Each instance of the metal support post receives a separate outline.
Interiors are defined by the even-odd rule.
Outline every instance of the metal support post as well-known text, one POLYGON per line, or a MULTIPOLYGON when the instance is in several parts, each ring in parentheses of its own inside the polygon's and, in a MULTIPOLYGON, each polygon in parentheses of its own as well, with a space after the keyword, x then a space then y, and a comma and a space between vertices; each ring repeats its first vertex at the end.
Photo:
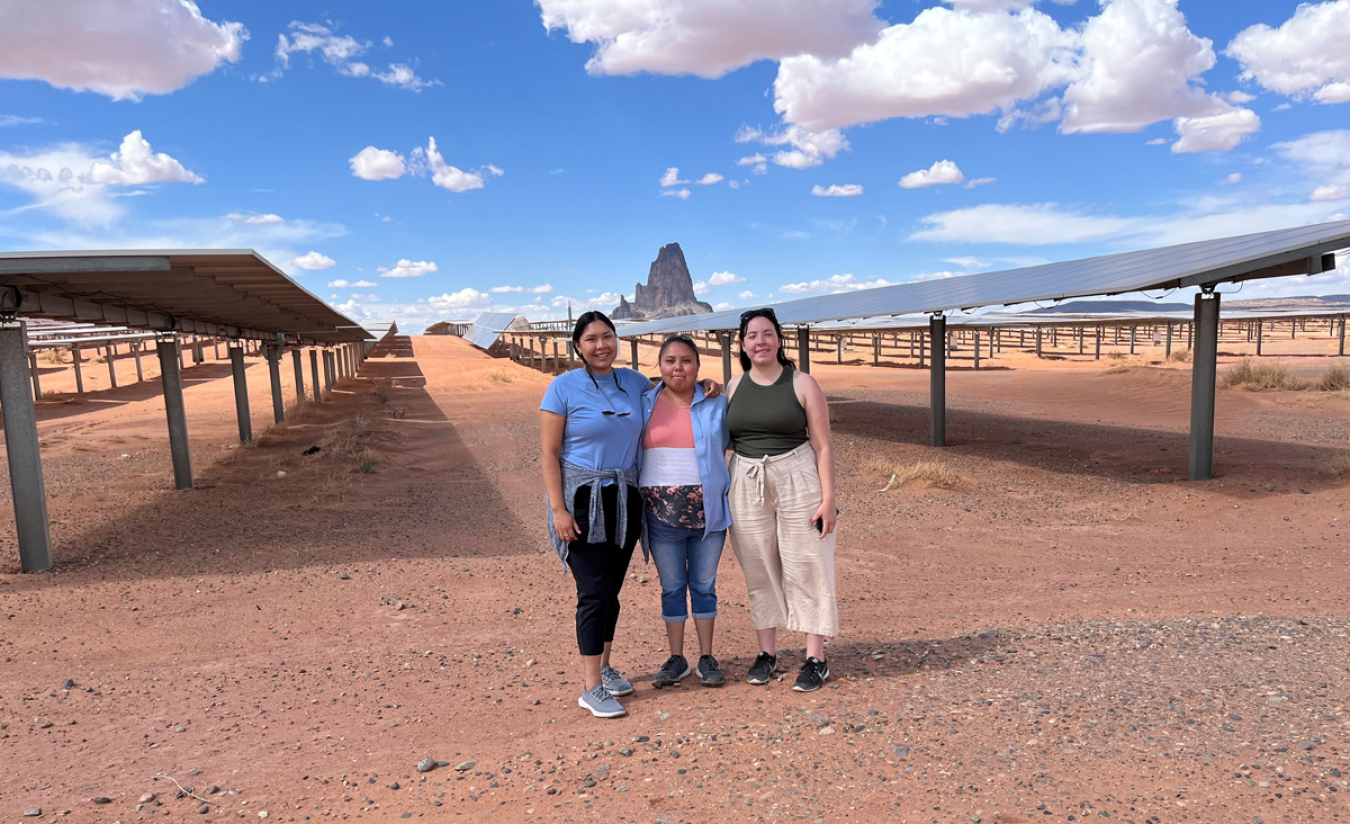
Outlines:
POLYGON ((34 399, 40 399, 42 395, 40 380, 40 371, 37 360, 36 353, 30 351, 28 355, 30 378, 31 378, 33 395, 34 399))
POLYGON ((181 344, 181 341, 175 337, 175 348, 180 369, 186 368, 181 344))
POLYGON ((77 394, 82 394, 85 392, 82 374, 82 362, 79 348, 72 347, 72 360, 76 382, 76 388, 77 394))
MULTIPOLYGON (((634 338, 630 340, 630 345, 631 359, 630 368, 637 370, 639 369, 639 363, 638 340, 634 338)), ((541 349, 543 348, 541 344, 541 349)))
POLYGON ((10 478, 21 567, 24 572, 44 571, 52 567, 49 522, 39 444, 34 396, 30 394, 26 325, 12 317, 0 319, 0 411, 3 415, 6 454, 10 478))
POLYGON ((1099 325, 1095 327, 1094 344, 1095 342, 1095 347, 1094 360, 1101 360, 1102 335, 1103 327, 1099 325))
POLYGON ((321 402, 321 386, 319 364, 319 350, 315 347, 311 347, 309 352, 310 356, 311 378, 311 390, 314 402, 321 402))
POLYGON ((873 333, 873 366, 879 366, 881 351, 881 338, 879 333, 873 333))
POLYGON ((800 327, 797 331, 798 355, 798 367, 804 374, 810 374, 810 332, 809 327, 800 327))
POLYGON ((1341 316, 1339 320, 1339 329, 1338 356, 1345 356, 1345 344, 1347 320, 1345 316, 1341 316))
POLYGON ((297 399, 297 403, 303 402, 305 398, 303 369, 301 353, 298 346, 291 351, 293 366, 295 388, 297 399))
POLYGON ((1130 345, 1129 354, 1134 355, 1136 351, 1137 325, 1131 325, 1130 328, 1130 338, 1129 336, 1130 345))
POLYGON ((945 316, 938 314, 931 317, 929 335, 932 365, 930 371, 930 445, 934 447, 945 447, 945 359, 946 323, 945 316))
POLYGON ((978 331, 973 332, 974 338, 973 356, 974 358, 974 370, 978 371, 980 369, 981 355, 980 347, 981 345, 980 332, 978 331))
MULTIPOLYGON (((919 369, 926 369, 926 356, 928 340, 919 340, 918 352, 919 358, 919 369)), ((915 337, 916 333, 911 332, 911 346, 915 341, 915 337)), ((917 333, 921 336, 926 333, 917 333)), ((931 335, 931 331, 927 334, 931 335)))
POLYGON ((157 343, 157 354, 161 370, 161 383, 165 407, 175 485, 178 490, 192 489, 193 484, 191 462, 181 376, 178 366, 176 342, 170 337, 161 337, 157 343))
POLYGON ((1256 328, 1256 357, 1262 357, 1263 341, 1263 322, 1259 321, 1258 320, 1256 328))
POLYGON ((1043 328, 1037 327, 1035 331, 1035 349, 1037 358, 1041 358, 1043 354, 1043 348, 1042 344, 1043 340, 1043 328))
POLYGON ((138 383, 144 381, 143 367, 141 359, 142 349, 142 344, 139 340, 131 343, 131 348, 135 359, 137 378, 138 383))
POLYGON ((232 370, 240 443, 246 445, 253 443, 248 397, 248 390, 245 371, 243 342, 231 342, 228 347, 232 370))
POLYGON ((285 419, 285 407, 280 372, 281 350, 280 346, 276 344, 269 344, 265 349, 265 356, 268 366, 270 387, 273 405, 275 423, 282 423, 285 419))
POLYGON ((719 342, 721 355, 723 379, 724 387, 730 383, 732 376, 732 364, 731 333, 727 331, 719 331, 717 335, 719 342))
POLYGON ((1165 342, 1165 357, 1170 358, 1172 351, 1173 328, 1170 321, 1166 323, 1165 342))
POLYGON ((1213 445, 1220 296, 1209 287, 1196 296, 1195 311, 1196 338, 1193 360, 1189 463, 1189 480, 1206 480, 1213 476, 1213 445))
POLYGON ((110 388, 118 388, 117 380, 115 368, 115 361, 113 348, 109 347, 106 351, 105 358, 107 365, 109 374, 110 388))

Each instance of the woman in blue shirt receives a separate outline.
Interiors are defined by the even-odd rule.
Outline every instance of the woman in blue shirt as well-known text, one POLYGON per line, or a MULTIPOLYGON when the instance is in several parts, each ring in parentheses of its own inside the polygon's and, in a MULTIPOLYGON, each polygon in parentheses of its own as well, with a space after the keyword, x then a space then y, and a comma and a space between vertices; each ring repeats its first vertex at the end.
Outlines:
POLYGON ((573 574, 577 588, 576 633, 584 671, 584 688, 578 703, 597 717, 610 718, 627 714, 615 697, 631 694, 634 686, 610 665, 610 655, 620 608, 619 595, 642 525, 642 500, 638 490, 638 451, 643 429, 642 395, 651 382, 636 370, 613 366, 620 346, 613 322, 601 312, 586 312, 577 320, 571 340, 585 368, 567 372, 552 381, 541 402, 542 468, 548 497, 550 537, 556 551, 573 574))

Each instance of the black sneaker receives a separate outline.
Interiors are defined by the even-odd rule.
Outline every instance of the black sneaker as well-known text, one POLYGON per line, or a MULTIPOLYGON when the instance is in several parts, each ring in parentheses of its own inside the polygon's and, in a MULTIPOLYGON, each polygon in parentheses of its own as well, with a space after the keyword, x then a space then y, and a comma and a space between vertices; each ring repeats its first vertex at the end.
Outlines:
POLYGON ((691 675, 692 671, 683 655, 671 655, 655 676, 653 682, 655 687, 662 688, 679 684, 682 679, 691 675))
POLYGON ((761 651, 751 666, 747 674, 747 682, 754 685, 766 685, 777 670, 777 656, 761 651))
POLYGON ((702 655, 699 660, 697 668, 702 686, 713 687, 724 685, 724 675, 715 658, 711 655, 702 655))
POLYGON ((808 657, 801 670, 794 684, 793 689, 800 692, 808 692, 818 690, 830 675, 827 662, 813 657, 808 657))

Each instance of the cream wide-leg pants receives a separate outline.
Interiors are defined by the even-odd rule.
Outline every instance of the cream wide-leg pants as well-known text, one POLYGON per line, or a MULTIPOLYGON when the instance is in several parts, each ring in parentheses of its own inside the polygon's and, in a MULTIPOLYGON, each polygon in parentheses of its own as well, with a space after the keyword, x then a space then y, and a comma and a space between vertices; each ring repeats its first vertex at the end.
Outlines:
POLYGON ((728 534, 747 581, 752 621, 756 629, 782 628, 794 631, 834 637, 838 632, 834 561, 836 533, 821 537, 811 521, 823 498, 814 450, 808 442, 785 454, 756 459, 734 455, 730 464, 729 508, 733 520, 728 534))

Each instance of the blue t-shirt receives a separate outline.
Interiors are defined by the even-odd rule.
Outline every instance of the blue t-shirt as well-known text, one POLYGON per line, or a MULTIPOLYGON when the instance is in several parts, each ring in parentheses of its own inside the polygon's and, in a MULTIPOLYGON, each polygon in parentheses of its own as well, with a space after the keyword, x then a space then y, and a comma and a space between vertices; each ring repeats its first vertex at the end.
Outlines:
POLYGON ((565 419, 561 459, 579 467, 601 470, 626 469, 635 466, 644 425, 641 395, 650 387, 650 380, 637 371, 626 368, 614 368, 611 374, 591 376, 581 367, 556 377, 550 384, 541 403, 540 410, 563 415, 565 419))

